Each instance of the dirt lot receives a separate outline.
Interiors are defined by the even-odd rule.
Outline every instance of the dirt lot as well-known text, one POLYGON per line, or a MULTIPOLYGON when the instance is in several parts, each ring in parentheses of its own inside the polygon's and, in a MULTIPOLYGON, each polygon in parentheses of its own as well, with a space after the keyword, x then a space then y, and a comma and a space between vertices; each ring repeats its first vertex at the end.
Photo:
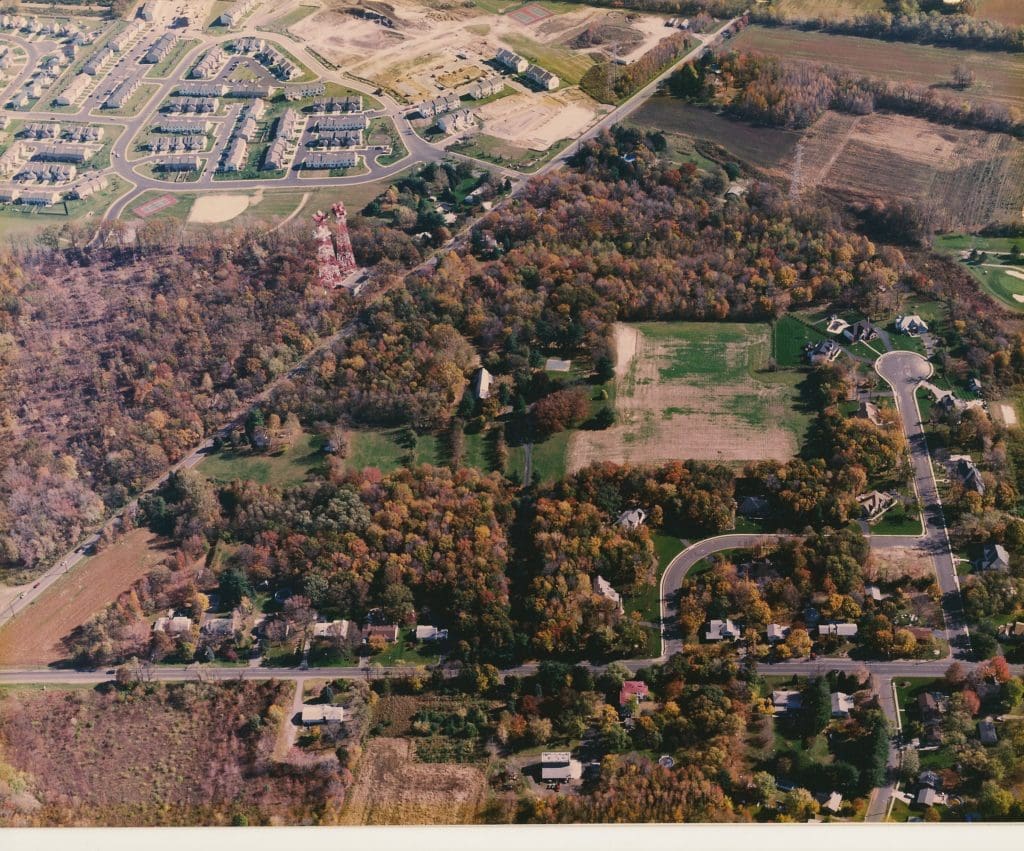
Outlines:
POLYGON ((823 187, 861 198, 894 197, 931 201, 943 229, 972 229, 993 221, 1019 221, 1024 200, 1024 144, 1006 135, 954 129, 911 117, 888 115, 853 116, 829 112, 822 116, 801 138, 792 164, 791 194, 823 187))
POLYGON ((864 580, 889 582, 904 578, 915 579, 924 576, 934 576, 934 562, 926 553, 916 547, 896 547, 883 549, 876 548, 872 550, 871 560, 864 572, 864 580))
POLYGON ((169 549, 162 548, 156 535, 145 529, 137 529, 128 533, 121 541, 76 567, 44 592, 35 603, 17 615, 0 630, 0 665, 49 664, 65 657, 60 641, 75 628, 85 622, 169 554, 169 549))
POLYGON ((1016 106, 1024 105, 1024 65, 1017 55, 993 51, 982 52, 904 43, 896 44, 879 40, 786 29, 773 29, 750 26, 732 41, 732 48, 760 51, 777 55, 785 59, 799 59, 842 66, 864 74, 900 82, 909 82, 938 87, 948 86, 951 80, 951 70, 957 63, 964 62, 976 72, 977 84, 967 91, 955 95, 972 100, 989 99, 1016 106))
POLYGON ((597 113, 592 100, 577 91, 565 91, 552 94, 517 94, 486 104, 477 111, 478 116, 484 121, 484 133, 539 152, 544 151, 560 140, 577 135, 595 120, 597 113))
POLYGON ((409 739, 391 738, 375 738, 368 743, 361 757, 356 779, 342 816, 342 824, 399 824, 403 825, 458 824, 471 822, 485 791, 485 778, 478 768, 464 765, 414 763, 409 739))
POLYGON ((654 463, 677 459, 698 459, 728 462, 790 458, 796 452, 807 420, 796 412, 795 374, 777 373, 769 384, 758 370, 764 367, 771 342, 768 325, 723 323, 654 323, 638 326, 616 325, 616 425, 604 431, 577 431, 570 441, 567 466, 571 472, 596 460, 654 463))

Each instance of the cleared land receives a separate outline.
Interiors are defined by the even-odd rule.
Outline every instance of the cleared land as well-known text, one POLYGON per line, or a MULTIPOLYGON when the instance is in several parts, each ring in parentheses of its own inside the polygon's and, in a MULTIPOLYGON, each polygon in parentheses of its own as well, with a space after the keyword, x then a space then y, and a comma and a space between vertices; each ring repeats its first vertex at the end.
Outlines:
POLYGON ((169 554, 169 550, 163 548, 159 538, 147 529, 135 529, 114 545, 77 566, 49 588, 29 607, 17 615, 0 630, 0 665, 49 664, 66 657, 61 640, 127 589, 134 581, 143 576, 169 554))
POLYGON ((188 215, 188 221, 195 223, 218 223, 228 221, 235 218, 245 211, 252 204, 258 203, 261 193, 257 191, 256 195, 240 194, 218 195, 203 194, 196 199, 188 215))
POLYGON ((1024 64, 1017 55, 993 51, 982 52, 904 43, 893 43, 865 38, 786 29, 749 26, 731 42, 734 48, 774 54, 786 59, 798 59, 846 67, 857 72, 898 82, 909 82, 942 88, 950 84, 952 67, 964 62, 976 72, 978 82, 970 90, 955 93, 970 100, 988 99, 1018 106, 1024 105, 1024 64))
POLYGON ((596 460, 652 463, 676 459, 698 459, 735 462, 763 459, 785 460, 795 455, 808 423, 800 410, 795 386, 800 374, 784 371, 770 374, 763 371, 770 355, 771 334, 768 324, 697 323, 683 322, 616 326, 617 359, 615 404, 618 423, 605 431, 579 431, 570 440, 567 468, 574 471, 596 460))
POLYGON ((483 120, 485 133, 502 140, 537 151, 544 151, 563 139, 577 136, 596 119, 597 113, 593 101, 578 91, 553 94, 516 94, 493 101, 477 110, 477 115, 483 120))
POLYGON ((372 825, 395 824, 408 825, 471 823, 486 790, 485 780, 481 770, 473 766, 438 763, 418 763, 414 761, 411 743, 408 739, 377 738, 370 741, 363 752, 357 776, 342 817, 342 823, 372 825))
POLYGON ((946 229, 973 229, 993 221, 1019 222, 1024 199, 1024 144, 1007 135, 955 129, 916 118, 885 114, 858 116, 827 112, 801 137, 791 167, 791 195, 824 188, 857 198, 896 197, 916 200, 927 199, 935 211, 939 227, 946 229))
POLYGON ((278 452, 259 454, 246 450, 237 451, 226 449, 211 455, 199 465, 198 470, 208 478, 216 481, 225 482, 236 480, 246 480, 279 486, 286 486, 300 483, 306 479, 309 473, 322 467, 324 457, 320 449, 320 439, 314 435, 304 434, 289 447, 278 452))

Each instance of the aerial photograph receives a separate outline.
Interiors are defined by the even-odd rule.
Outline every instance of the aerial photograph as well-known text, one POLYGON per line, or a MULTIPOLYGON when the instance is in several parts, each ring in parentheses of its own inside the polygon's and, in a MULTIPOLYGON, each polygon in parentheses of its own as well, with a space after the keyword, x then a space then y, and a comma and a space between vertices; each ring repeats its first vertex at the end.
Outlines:
POLYGON ((610 824, 817 825, 815 845, 838 824, 977 823, 1024 822, 1024 0, 0 0, 0 846, 56 828, 316 828, 315 837, 379 835, 359 826, 471 826, 500 838, 534 825, 574 825, 548 837, 610 824))

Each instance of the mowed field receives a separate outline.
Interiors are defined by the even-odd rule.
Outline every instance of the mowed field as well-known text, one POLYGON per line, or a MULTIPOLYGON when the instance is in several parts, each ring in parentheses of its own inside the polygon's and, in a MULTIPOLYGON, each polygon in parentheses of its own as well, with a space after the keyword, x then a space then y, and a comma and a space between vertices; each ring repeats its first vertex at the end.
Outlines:
POLYGON ((30 606, 21 612, 0 629, 0 665, 49 664, 66 657, 60 641, 74 629, 85 622, 165 558, 171 551, 162 547, 158 536, 146 529, 134 529, 115 544, 79 565, 51 586, 30 606))
POLYGON ((359 825, 415 825, 471 823, 486 790, 485 778, 480 769, 469 765, 415 762, 410 740, 402 738, 374 738, 365 746, 342 819, 342 824, 359 825))
POLYGON ((734 49, 758 51, 773 54, 789 60, 804 60, 845 67, 864 75, 931 86, 946 86, 950 83, 952 68, 959 63, 966 63, 976 74, 978 83, 966 92, 956 92, 956 96, 972 100, 987 99, 1015 106, 1024 106, 1024 63, 1018 55, 993 51, 980 52, 905 43, 895 43, 865 38, 786 29, 749 26, 732 40, 734 49))
POLYGON ((705 323, 681 322, 615 326, 617 354, 615 398, 617 424, 603 431, 577 431, 570 441, 567 466, 571 472, 595 461, 646 463, 691 459, 731 462, 791 458, 797 451, 809 422, 801 411, 796 386, 800 373, 785 371, 764 373, 770 354, 770 326, 759 323, 705 323))

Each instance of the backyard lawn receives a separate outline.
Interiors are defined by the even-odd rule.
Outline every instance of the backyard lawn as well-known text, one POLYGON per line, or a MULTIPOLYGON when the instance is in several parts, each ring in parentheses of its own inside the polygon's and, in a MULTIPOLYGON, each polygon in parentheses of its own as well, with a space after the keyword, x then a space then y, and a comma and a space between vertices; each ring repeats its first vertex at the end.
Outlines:
POLYGON ((226 448, 212 454, 199 465, 198 470, 213 481, 226 482, 237 480, 247 480, 263 484, 282 486, 294 485, 306 480, 309 474, 322 468, 324 457, 320 449, 322 437, 304 433, 288 447, 278 452, 261 454, 252 452, 248 449, 234 450, 226 448))

